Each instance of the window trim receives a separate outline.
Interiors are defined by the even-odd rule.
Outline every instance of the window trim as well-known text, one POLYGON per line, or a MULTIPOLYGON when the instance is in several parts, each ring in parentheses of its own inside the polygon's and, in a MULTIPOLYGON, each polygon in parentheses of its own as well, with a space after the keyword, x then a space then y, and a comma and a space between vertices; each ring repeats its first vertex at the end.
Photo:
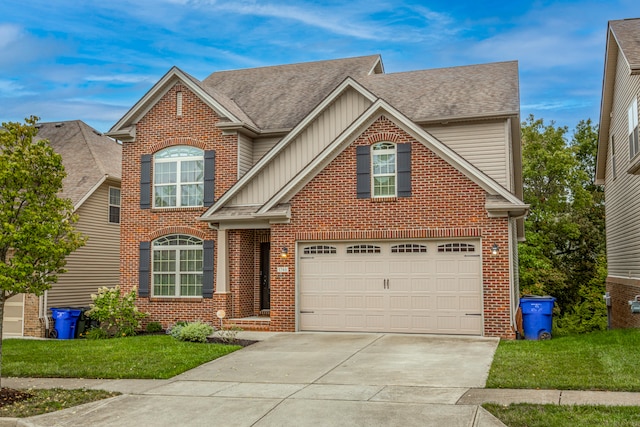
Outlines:
POLYGON ((638 127, 638 101, 636 96, 632 101, 628 108, 628 135, 630 155, 630 159, 635 157, 640 151, 640 145, 638 127))
POLYGON ((463 252, 468 253, 476 251, 475 244, 463 242, 450 242, 448 243, 443 243, 438 245, 437 250, 438 253, 461 253, 463 252))
POLYGON ((108 217, 107 219, 109 224, 120 224, 121 220, 121 188, 117 187, 109 186, 108 191, 108 217), (112 190, 118 190, 118 205, 112 204, 112 200, 111 196, 112 194, 112 190), (112 221, 112 217, 111 210, 113 207, 118 209, 117 217, 117 221, 112 221))
MULTIPOLYGON (((393 198, 397 197, 398 191, 398 149, 397 144, 389 141, 382 141, 375 144, 371 145, 371 198, 393 198), (389 155, 393 154, 393 173, 376 173, 374 165, 376 156, 389 155), (377 177, 393 177, 393 194, 376 194, 376 188, 375 181, 377 177), (376 148, 379 147, 383 147, 387 145, 387 148, 376 148)), ((388 167, 389 163, 384 164, 388 167)))
POLYGON ((151 242, 150 261, 150 272, 151 279, 149 296, 153 298, 203 298, 204 279, 205 261, 204 245, 205 241, 197 237, 185 234, 172 234, 157 238, 151 242), (186 274, 197 275, 198 272, 190 271, 183 271, 180 269, 181 259, 181 251, 199 249, 201 254, 200 257, 202 268, 199 272, 201 283, 200 288, 194 295, 181 295, 181 275, 186 274), (173 261, 174 265, 174 271, 164 272, 155 272, 155 256, 157 251, 167 251, 172 250, 175 254, 173 261), (161 274, 168 275, 174 274, 174 293, 171 295, 156 295, 156 276, 161 274), (173 244, 170 242, 183 240, 192 243, 173 244), (168 243, 162 245, 163 240, 168 243))
POLYGON ((153 209, 197 208, 204 206, 205 192, 204 186, 205 180, 205 151, 200 148, 187 145, 178 145, 165 148, 154 153, 152 159, 152 174, 151 178, 152 192, 151 196, 153 209), (181 182, 182 162, 201 161, 202 177, 200 181, 186 182, 181 182), (202 186, 202 196, 199 204, 191 205, 182 205, 182 185, 195 185, 193 184, 202 186), (175 176, 175 182, 158 184, 156 181, 157 177, 156 173, 158 169, 156 165, 164 163, 176 163, 175 176), (156 187, 175 187, 175 205, 167 206, 157 206, 156 187), (185 147, 190 149, 199 151, 201 155, 182 156, 162 158, 157 157, 172 150, 184 149, 185 147))

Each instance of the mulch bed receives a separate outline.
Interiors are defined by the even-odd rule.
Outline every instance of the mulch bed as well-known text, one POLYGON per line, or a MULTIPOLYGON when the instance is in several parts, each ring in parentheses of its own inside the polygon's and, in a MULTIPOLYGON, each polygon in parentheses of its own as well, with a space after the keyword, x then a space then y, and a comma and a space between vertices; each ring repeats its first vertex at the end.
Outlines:
POLYGON ((0 407, 8 406, 9 405, 26 400, 32 397, 32 395, 28 393, 21 391, 9 388, 2 388, 0 391, 0 407))
POLYGON ((254 344, 259 341, 252 340, 240 339, 236 339, 231 342, 226 342, 221 339, 218 337, 208 337, 207 340, 208 343, 224 344, 239 345, 243 347, 246 347, 250 345, 254 344))

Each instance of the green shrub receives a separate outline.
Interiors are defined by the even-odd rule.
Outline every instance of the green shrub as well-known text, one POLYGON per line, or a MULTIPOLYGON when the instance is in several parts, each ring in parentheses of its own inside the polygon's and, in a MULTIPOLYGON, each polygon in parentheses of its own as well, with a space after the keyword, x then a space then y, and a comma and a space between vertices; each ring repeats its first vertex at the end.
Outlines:
POLYGON ((149 322, 146 326, 146 332, 150 333, 154 333, 161 332, 163 329, 161 324, 159 323, 161 322, 157 322, 153 321, 155 322, 149 322))
POLYGON ((216 334, 219 338, 222 343, 227 344, 231 344, 235 342, 238 333, 243 329, 236 325, 229 325, 231 326, 221 328, 216 331, 216 334))
POLYGON ((104 330, 100 328, 91 328, 82 335, 87 339, 92 340, 105 339, 109 338, 109 337, 108 333, 104 330))
POLYGON ((148 315, 139 311, 135 305, 136 293, 135 286, 130 293, 122 295, 119 285, 113 288, 102 287, 98 290, 98 294, 91 294, 92 302, 90 311, 85 312, 87 316, 100 322, 100 328, 104 330, 109 337, 133 336, 140 327, 140 320, 148 315))
POLYGON ((199 342, 203 343, 207 342, 207 337, 212 334, 214 329, 211 325, 198 321, 184 324, 178 323, 172 328, 170 332, 173 337, 181 341, 194 342, 199 342))

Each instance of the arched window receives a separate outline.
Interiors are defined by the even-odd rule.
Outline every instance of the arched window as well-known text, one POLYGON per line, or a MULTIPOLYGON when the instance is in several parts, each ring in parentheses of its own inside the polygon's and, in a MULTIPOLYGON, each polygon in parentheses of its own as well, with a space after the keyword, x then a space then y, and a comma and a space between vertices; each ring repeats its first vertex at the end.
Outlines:
POLYGON ((168 235, 153 241, 152 248, 152 270, 153 284, 152 297, 195 297, 202 296, 203 270, 203 241, 195 237, 186 235, 168 235))
POLYGON ((189 146, 173 146, 157 152, 154 156, 153 174, 154 204, 155 208, 174 207, 194 207, 203 206, 204 182, 204 151, 198 148, 189 146))
POLYGON ((396 145, 389 142, 381 142, 372 146, 372 191, 373 197, 396 197, 396 145))

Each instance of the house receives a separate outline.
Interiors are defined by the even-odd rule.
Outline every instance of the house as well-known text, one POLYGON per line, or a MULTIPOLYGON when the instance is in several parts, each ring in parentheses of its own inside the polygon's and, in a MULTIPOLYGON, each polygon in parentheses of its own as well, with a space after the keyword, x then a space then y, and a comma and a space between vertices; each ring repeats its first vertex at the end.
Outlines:
POLYGON ((605 191, 606 235, 608 270, 606 289, 611 298, 611 326, 616 327, 640 327, 640 316, 631 314, 629 301, 640 295, 640 232, 637 219, 640 215, 640 151, 638 132, 638 100, 640 96, 640 19, 609 21, 607 36, 601 106, 596 172, 596 184, 604 184, 605 191))
POLYGON ((247 329, 277 331, 355 331, 457 334, 514 337, 514 320, 518 302, 516 242, 523 237, 522 219, 529 207, 522 202, 518 69, 516 61, 410 72, 385 74, 380 55, 212 73, 202 81, 172 67, 107 133, 123 142, 121 282, 126 289, 138 287, 138 306, 166 327, 178 321, 226 322, 247 329))
POLYGON ((25 336, 44 337, 47 330, 53 329, 49 311, 50 307, 85 307, 92 302, 90 296, 101 286, 116 286, 119 282, 120 192, 122 147, 119 143, 95 130, 80 120, 51 123, 39 123, 36 139, 48 139, 54 151, 61 155, 67 175, 63 181, 62 196, 71 199, 78 218, 75 228, 88 238, 86 245, 67 256, 66 272, 60 275, 57 282, 42 297, 20 294, 6 301, 3 336, 25 336))

